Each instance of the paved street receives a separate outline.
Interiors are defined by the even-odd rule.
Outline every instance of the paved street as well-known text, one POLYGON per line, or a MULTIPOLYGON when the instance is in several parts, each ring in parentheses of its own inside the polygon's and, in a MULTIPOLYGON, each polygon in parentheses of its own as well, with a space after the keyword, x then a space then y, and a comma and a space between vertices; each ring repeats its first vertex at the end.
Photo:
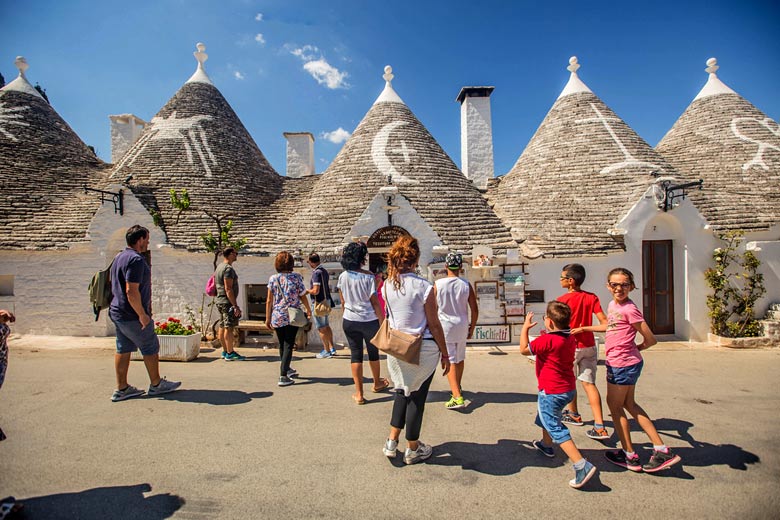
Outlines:
MULTIPOLYGON (((183 381, 183 390, 167 396, 112 403, 109 399, 115 384, 110 339, 23 338, 12 342, 8 377, 0 393, 0 424, 9 438, 0 444, 0 496, 13 495, 26 502, 27 518, 177 518, 186 519, 239 518, 579 518, 776 518, 780 507, 780 450, 777 443, 780 424, 778 385, 780 350, 737 351, 665 342, 645 353, 646 365, 636 394, 670 445, 683 457, 683 464, 657 475, 629 473, 609 464, 603 457, 604 445, 585 436, 585 428, 573 428, 574 441, 601 472, 582 492, 568 488, 573 472, 560 451, 553 460, 539 455, 529 443, 540 435, 533 423, 535 411, 535 380, 532 365, 515 350, 468 353, 464 386, 470 407, 463 413, 444 410, 443 404, 449 396, 445 379, 437 373, 426 411, 422 440, 434 446, 434 456, 426 463, 406 467, 399 458, 390 461, 380 453, 390 418, 391 395, 367 393, 368 405, 353 404, 348 356, 318 361, 312 352, 298 353, 293 365, 302 375, 293 387, 277 388, 278 362, 275 349, 241 348, 248 361, 227 363, 208 348, 195 363, 162 363, 162 372, 170 379, 183 381)), ((149 386, 142 364, 131 363, 130 384, 149 386)), ((645 461, 651 447, 642 432, 633 434, 645 461)), ((579 401, 586 420, 592 417, 583 396, 579 401)), ((604 370, 599 371, 599 388, 605 393, 604 370)))

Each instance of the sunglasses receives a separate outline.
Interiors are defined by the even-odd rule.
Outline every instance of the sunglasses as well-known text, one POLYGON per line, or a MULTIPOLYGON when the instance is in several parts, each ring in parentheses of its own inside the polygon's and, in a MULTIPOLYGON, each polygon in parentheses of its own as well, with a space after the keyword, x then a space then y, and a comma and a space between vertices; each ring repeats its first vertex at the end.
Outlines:
POLYGON ((630 289, 631 285, 631 283, 608 282, 608 286, 613 290, 618 288, 629 289, 630 289))

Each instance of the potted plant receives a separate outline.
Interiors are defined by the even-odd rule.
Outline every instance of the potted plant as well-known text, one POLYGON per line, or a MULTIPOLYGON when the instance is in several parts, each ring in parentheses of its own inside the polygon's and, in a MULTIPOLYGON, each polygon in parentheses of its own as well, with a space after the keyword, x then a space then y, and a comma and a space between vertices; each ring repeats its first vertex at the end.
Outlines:
MULTIPOLYGON (((159 360, 184 361, 190 361, 196 359, 199 353, 201 333, 196 331, 192 325, 184 325, 181 320, 170 316, 165 322, 155 322, 155 332, 158 336, 160 345, 159 360)), ((137 351, 132 354, 131 359, 142 359, 141 353, 137 351)))

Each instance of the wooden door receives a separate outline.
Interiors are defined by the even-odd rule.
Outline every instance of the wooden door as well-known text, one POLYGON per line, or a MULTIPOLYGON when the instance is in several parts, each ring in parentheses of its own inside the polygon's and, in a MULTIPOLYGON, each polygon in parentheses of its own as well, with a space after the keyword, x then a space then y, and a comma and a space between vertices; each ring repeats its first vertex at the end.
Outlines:
POLYGON ((673 243, 670 239, 660 241, 643 241, 643 314, 651 330, 656 334, 674 334, 674 288, 673 257, 673 243))

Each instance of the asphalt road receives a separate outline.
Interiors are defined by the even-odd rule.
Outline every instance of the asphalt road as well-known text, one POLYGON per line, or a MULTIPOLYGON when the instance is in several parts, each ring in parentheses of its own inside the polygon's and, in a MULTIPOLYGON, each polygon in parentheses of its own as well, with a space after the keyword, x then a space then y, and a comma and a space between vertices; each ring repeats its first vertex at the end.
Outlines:
MULTIPOLYGON (((646 363, 636 397, 654 419, 664 438, 683 458, 682 464, 660 474, 634 474, 611 465, 603 457, 605 446, 614 446, 615 438, 605 444, 586 438, 584 428, 572 428, 575 442, 601 472, 582 492, 566 485, 574 473, 560 450, 553 460, 536 453, 530 443, 541 435, 533 423, 536 396, 533 366, 516 352, 469 352, 463 386, 470 405, 463 413, 443 409, 449 395, 446 381, 437 372, 429 398, 421 439, 435 447, 433 457, 423 464, 405 467, 400 457, 390 462, 381 452, 390 417, 391 394, 370 394, 370 383, 366 384, 367 405, 353 404, 348 356, 318 361, 312 352, 298 353, 293 365, 302 374, 295 386, 278 388, 278 358, 274 349, 241 348, 248 361, 224 362, 209 350, 193 363, 163 363, 162 372, 170 379, 183 381, 183 390, 166 396, 112 403, 109 398, 114 387, 112 352, 105 340, 72 339, 66 347, 54 337, 49 341, 13 341, 7 379, 0 393, 0 425, 9 437, 0 444, 0 497, 12 494, 26 503, 26 518, 161 518, 203 519, 222 518, 528 518, 777 518, 780 510, 779 385, 780 350, 737 351, 681 344, 660 344, 645 354, 646 363)), ((130 384, 149 386, 143 365, 131 363, 130 384)), ((633 437, 645 462, 651 447, 644 433, 636 430, 633 437)), ((586 419, 592 418, 583 395, 579 403, 586 419)), ((603 367, 597 385, 605 392, 603 367)))

